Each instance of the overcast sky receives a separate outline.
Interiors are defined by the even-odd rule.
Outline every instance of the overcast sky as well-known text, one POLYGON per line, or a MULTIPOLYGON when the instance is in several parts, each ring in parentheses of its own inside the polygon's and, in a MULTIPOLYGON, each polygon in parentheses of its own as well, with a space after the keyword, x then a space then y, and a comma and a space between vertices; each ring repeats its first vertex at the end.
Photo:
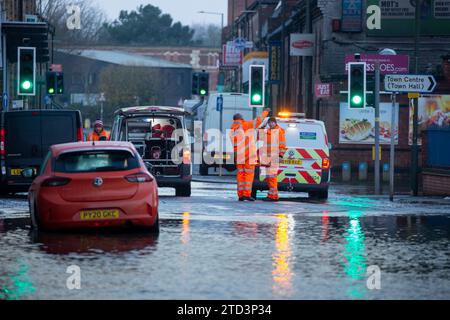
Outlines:
POLYGON ((151 4, 160 8, 165 13, 169 13, 175 21, 180 21, 186 25, 191 25, 194 23, 206 24, 213 23, 219 25, 221 24, 221 19, 220 15, 197 14, 198 11, 207 11, 224 13, 224 23, 226 26, 227 20, 227 0, 94 0, 105 12, 110 20, 114 20, 118 17, 120 10, 135 10, 140 5, 151 4))

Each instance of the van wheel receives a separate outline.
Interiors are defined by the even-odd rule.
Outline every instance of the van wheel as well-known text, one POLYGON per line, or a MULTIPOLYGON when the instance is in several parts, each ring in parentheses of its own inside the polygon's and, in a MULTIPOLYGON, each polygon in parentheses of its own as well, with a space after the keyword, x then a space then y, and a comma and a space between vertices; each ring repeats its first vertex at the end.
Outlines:
POLYGON ((209 172, 208 174, 208 169, 207 165, 203 164, 200 164, 200 175, 203 176, 208 176, 209 172))
POLYGON ((176 196, 179 197, 190 197, 191 195, 191 185, 190 183, 180 187, 176 188, 176 196))
POLYGON ((309 192, 308 194, 310 198, 312 198, 320 200, 324 200, 328 199, 328 190, 324 190, 326 191, 317 191, 309 192))

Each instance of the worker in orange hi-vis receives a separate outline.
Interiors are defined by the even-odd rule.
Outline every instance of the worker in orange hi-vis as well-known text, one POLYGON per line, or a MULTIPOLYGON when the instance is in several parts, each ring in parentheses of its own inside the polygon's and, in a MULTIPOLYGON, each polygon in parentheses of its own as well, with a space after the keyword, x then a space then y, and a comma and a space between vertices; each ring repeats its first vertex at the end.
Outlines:
POLYGON ((262 199, 265 201, 279 201, 278 188, 278 174, 280 161, 284 156, 287 149, 286 146, 285 130, 278 125, 276 118, 271 117, 268 121, 268 129, 264 130, 263 141, 263 146, 261 154, 261 166, 266 167, 261 171, 265 171, 266 181, 269 189, 267 198, 262 199))
POLYGON ((241 114, 235 114, 233 118, 233 123, 231 127, 230 137, 233 144, 237 169, 237 193, 240 201, 255 201, 255 199, 251 197, 255 166, 258 164, 257 154, 257 150, 255 138, 256 128, 258 128, 265 118, 269 115, 270 109, 266 108, 261 115, 254 120, 248 121, 244 120, 241 114))

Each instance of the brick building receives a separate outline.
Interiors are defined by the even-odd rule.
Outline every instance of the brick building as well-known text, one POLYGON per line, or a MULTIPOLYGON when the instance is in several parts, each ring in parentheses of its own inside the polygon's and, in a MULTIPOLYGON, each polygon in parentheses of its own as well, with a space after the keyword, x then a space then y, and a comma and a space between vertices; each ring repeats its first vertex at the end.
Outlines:
POLYGON ((35 0, 3 0, 1 2, 2 9, 5 13, 6 20, 13 21, 23 21, 26 14, 32 14, 30 15, 36 14, 37 7, 36 3, 38 2, 35 0))
MULTIPOLYGON (((338 172, 343 161, 349 161, 355 170, 360 162, 367 162, 373 173, 372 144, 341 144, 339 140, 340 128, 339 124, 340 110, 340 103, 346 101, 346 96, 340 92, 347 90, 347 75, 345 69, 345 56, 356 53, 377 54, 382 48, 393 48, 398 54, 410 56, 409 73, 415 73, 414 44, 414 34, 408 31, 414 30, 414 21, 404 19, 397 23, 397 28, 392 27, 390 20, 385 20, 388 28, 375 32, 366 27, 366 9, 369 4, 379 3, 377 0, 364 0, 352 2, 361 4, 359 16, 349 15, 349 10, 343 7, 349 1, 309 0, 309 7, 306 0, 250 1, 238 17, 234 11, 230 11, 229 21, 234 21, 233 26, 228 26, 228 40, 240 35, 255 43, 255 48, 245 51, 267 51, 272 40, 281 42, 280 83, 267 84, 268 100, 271 107, 296 112, 305 112, 309 118, 317 118, 325 122, 333 149, 331 153, 334 172, 338 172), (313 58, 289 56, 290 33, 313 33, 316 41, 313 58), (313 93, 315 83, 329 83, 333 85, 332 96, 328 98, 316 98, 313 93)), ((442 16, 436 21, 433 11, 424 1, 421 9, 424 28, 419 40, 418 63, 417 74, 433 74, 439 82, 435 93, 449 94, 450 78, 443 72, 449 68, 446 57, 450 52, 449 19, 442 16)), ((410 165, 410 147, 408 143, 409 123, 409 101, 406 95, 397 96, 397 101, 400 105, 399 112, 399 142, 396 148, 396 168, 408 173, 410 165)), ((382 146, 382 164, 389 161, 389 146, 382 146)), ((390 97, 382 94, 380 102, 390 102, 390 97)), ((238 90, 245 91, 245 83, 236 83, 238 90)), ((411 11, 411 5, 401 2, 406 9, 411 11)), ((436 17, 442 8, 436 7, 435 12, 436 17)), ((229 5, 233 4, 237 8, 236 1, 230 0, 229 5)), ((245 1, 238 1, 241 6, 245 1)))

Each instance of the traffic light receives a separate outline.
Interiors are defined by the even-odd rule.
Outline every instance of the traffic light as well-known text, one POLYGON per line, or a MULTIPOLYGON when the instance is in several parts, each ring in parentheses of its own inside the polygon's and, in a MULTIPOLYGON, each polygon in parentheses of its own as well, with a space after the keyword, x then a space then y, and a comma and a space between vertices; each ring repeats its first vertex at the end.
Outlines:
POLYGON ((348 84, 348 100, 349 108, 364 108, 366 104, 366 62, 353 62, 349 63, 348 84))
POLYGON ((18 47, 18 75, 17 79, 18 83, 18 95, 27 96, 34 96, 36 91, 36 48, 32 47, 18 47))
POLYGON ((193 73, 192 84, 192 95, 198 95, 199 93, 199 73, 193 73))
POLYGON ((57 73, 56 78, 56 90, 57 94, 63 94, 64 92, 64 74, 60 72, 61 73, 57 73))
POLYGON ((198 94, 201 96, 207 96, 209 92, 209 75, 210 74, 203 72, 199 74, 199 90, 198 94))
POLYGON ((56 89, 56 73, 54 72, 47 72, 46 75, 46 91, 48 95, 55 95, 57 90, 56 89))
POLYGON ((54 72, 50 71, 46 73, 46 83, 47 93, 48 95, 52 95, 63 94, 64 92, 64 74, 61 72, 54 72))
POLYGON ((250 73, 249 82, 249 92, 250 106, 255 107, 263 107, 265 99, 265 87, 264 83, 265 67, 262 65, 251 65, 249 75, 250 73))
POLYGON ((374 107, 375 101, 375 81, 373 76, 367 76, 366 79, 366 106, 374 107))

